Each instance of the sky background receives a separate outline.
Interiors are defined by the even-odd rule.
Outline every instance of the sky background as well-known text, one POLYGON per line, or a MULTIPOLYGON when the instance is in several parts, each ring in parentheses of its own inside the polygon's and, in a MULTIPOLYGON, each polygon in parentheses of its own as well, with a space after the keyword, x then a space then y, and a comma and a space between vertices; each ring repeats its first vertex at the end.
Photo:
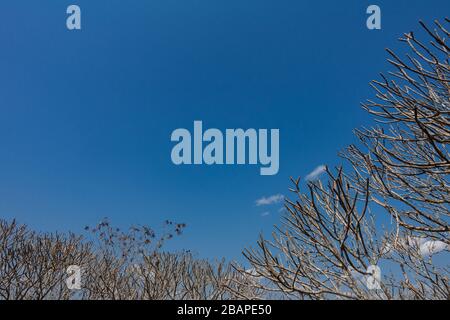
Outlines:
POLYGON ((402 52, 397 40, 404 32, 419 31, 418 19, 430 22, 436 18, 441 19, 450 12, 450 1, 378 1, 190 0, 136 0, 124 1, 72 0, 0 0, 0 217, 19 221, 42 231, 81 231, 85 225, 93 225, 106 216, 115 226, 126 227, 133 224, 147 224, 157 229, 168 219, 188 224, 184 234, 168 244, 170 249, 189 249, 204 257, 225 257, 238 260, 243 247, 256 243, 258 233, 269 231, 279 220, 281 203, 257 206, 256 200, 274 195, 288 195, 289 176, 305 176, 320 165, 339 166, 338 151, 355 141, 352 129, 372 122, 358 104, 374 94, 367 83, 390 68, 386 62, 386 47, 402 52), (174 166, 171 161, 171 132, 179 127, 192 130, 193 120, 202 120, 204 128, 280 128, 280 170, 276 176, 260 176, 258 166, 174 166), (82 31, 69 31, 66 27, 66 7, 71 4, 80 5, 82 12, 82 31), (380 5, 382 12, 382 30, 368 30, 366 8, 371 4, 380 5))

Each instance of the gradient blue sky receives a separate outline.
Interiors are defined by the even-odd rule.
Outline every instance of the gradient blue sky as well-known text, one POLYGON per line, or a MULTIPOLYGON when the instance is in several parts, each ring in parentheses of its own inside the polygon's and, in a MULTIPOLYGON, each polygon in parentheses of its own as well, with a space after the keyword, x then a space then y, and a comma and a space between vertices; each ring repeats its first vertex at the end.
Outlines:
POLYGON ((196 251, 200 256, 238 258, 244 246, 255 243, 259 232, 278 222, 280 205, 255 206, 256 199, 275 194, 288 194, 289 176, 305 176, 320 164, 335 165, 341 163, 335 153, 356 139, 352 135, 353 128, 370 123, 370 119, 359 107, 359 102, 374 96, 367 83, 381 72, 388 70, 384 48, 399 49, 397 38, 404 32, 419 30, 418 20, 432 21, 449 13, 450 1, 375 1, 191 0, 132 0, 128 1, 64 0, 1 0, 0 10, 0 218, 15 218, 40 230, 71 230, 77 232, 107 216, 115 225, 147 224, 158 228, 166 218, 187 223, 185 233, 168 246, 173 249, 184 248, 196 251), (177 127, 191 128, 194 120, 202 120, 205 128, 280 128, 280 170, 277 176, 260 176, 257 166, 174 166, 170 159, 170 134, 177 127), (65 25, 66 7, 77 3, 82 9, 82 31, 68 31, 65 25), (366 7, 375 3, 382 8, 382 31, 371 31, 366 28, 366 7))

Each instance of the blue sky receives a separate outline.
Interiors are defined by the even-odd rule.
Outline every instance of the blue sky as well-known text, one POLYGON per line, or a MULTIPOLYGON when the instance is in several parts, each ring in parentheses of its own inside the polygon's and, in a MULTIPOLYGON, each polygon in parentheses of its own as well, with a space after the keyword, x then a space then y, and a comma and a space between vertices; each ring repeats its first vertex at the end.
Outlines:
POLYGON ((198 252, 200 256, 238 258, 243 247, 255 243, 259 232, 268 231, 279 219, 279 203, 257 206, 255 200, 280 194, 288 194, 289 176, 305 176, 321 164, 338 165, 337 152, 355 140, 351 129, 370 123, 370 118, 359 107, 360 102, 374 95, 367 83, 389 69, 384 48, 400 49, 397 39, 402 33, 419 29, 418 20, 431 21, 449 13, 450 2, 442 0, 428 1, 277 1, 208 0, 182 1, 166 0, 98 1, 2 0, 0 9, 0 218, 15 218, 40 230, 71 230, 77 232, 107 216, 115 225, 147 224, 158 228, 165 219, 188 223, 185 233, 168 246, 172 249, 186 248, 198 252), (259 176, 259 166, 174 166, 170 158, 171 147, 170 133, 177 128, 192 128, 194 120, 202 120, 205 128, 280 128, 280 170, 276 176, 259 176), (82 31, 66 30, 66 7, 71 4, 80 5, 82 12, 82 31), (382 12, 382 30, 369 31, 366 27, 366 7, 371 4, 380 5, 382 12))

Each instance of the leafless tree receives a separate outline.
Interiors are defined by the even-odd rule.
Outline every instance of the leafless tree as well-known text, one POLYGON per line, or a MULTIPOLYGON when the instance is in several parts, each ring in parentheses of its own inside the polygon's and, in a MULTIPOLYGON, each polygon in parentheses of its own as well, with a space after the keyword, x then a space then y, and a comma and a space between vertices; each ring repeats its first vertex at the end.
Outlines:
POLYGON ((450 160, 448 146, 450 139, 450 85, 449 48, 445 41, 450 33, 436 20, 437 30, 431 30, 421 22, 422 26, 430 38, 430 43, 426 44, 417 39, 413 32, 404 35, 400 40, 407 44, 411 52, 405 61, 389 49, 390 61, 396 71, 390 73, 391 78, 383 77, 383 81, 374 81, 372 85, 376 91, 376 100, 370 100, 362 106, 371 114, 375 115, 376 119, 381 125, 367 129, 355 131, 364 148, 353 145, 343 154, 354 167, 354 180, 358 185, 365 177, 370 176, 370 187, 373 191, 371 200, 383 207, 396 221, 399 226, 410 230, 419 236, 427 236, 450 244, 449 231, 449 212, 450 190, 448 177, 450 172, 450 160))
POLYGON ((296 196, 296 200, 286 200, 286 212, 280 226, 276 227, 272 240, 267 240, 261 237, 257 249, 247 249, 244 254, 259 277, 269 281, 264 284, 259 283, 260 288, 269 291, 278 291, 291 297, 316 299, 339 298, 364 298, 368 296, 368 289, 362 282, 370 265, 377 265, 379 257, 378 252, 381 245, 376 242, 373 236, 375 229, 368 212, 369 193, 356 190, 343 175, 340 169, 335 177, 328 171, 329 182, 325 186, 319 181, 308 185, 309 193, 302 193, 299 186, 300 180, 293 180, 294 187, 292 191, 296 196))
POLYGON ((241 286, 237 280, 242 281, 245 277, 228 263, 222 260, 213 262, 195 257, 191 252, 184 251, 170 253, 161 251, 165 241, 182 232, 185 225, 166 221, 165 225, 168 229, 158 238, 153 230, 145 226, 132 227, 125 231, 112 227, 108 220, 103 221, 93 228, 85 228, 90 232, 88 237, 42 233, 35 232, 23 225, 19 225, 14 221, 8 222, 0 220, 0 299, 85 299, 132 300, 150 299, 154 300, 193 299, 209 300, 214 299, 237 299, 242 297, 234 292, 246 292, 257 298, 257 288, 247 286, 245 281, 241 286), (66 284, 68 277, 67 268, 74 265, 82 269, 81 290, 70 290, 66 284))
POLYGON ((307 193, 300 192, 300 179, 293 180, 295 197, 286 201, 286 213, 280 226, 276 227, 271 240, 261 237, 256 248, 249 248, 243 252, 258 277, 267 280, 256 285, 260 288, 290 298, 321 299, 335 298, 346 299, 446 299, 450 298, 448 261, 445 267, 436 266, 431 257, 435 252, 449 250, 449 211, 450 190, 448 176, 450 169, 448 146, 450 139, 450 122, 449 49, 445 41, 450 33, 436 20, 436 30, 431 30, 421 22, 422 27, 431 40, 425 45, 412 32, 399 39, 408 45, 410 52, 406 62, 389 49, 390 62, 396 70, 387 77, 382 75, 383 81, 373 81, 372 85, 376 91, 376 99, 363 104, 364 109, 376 117, 377 126, 355 131, 360 143, 349 147, 342 155, 348 162, 334 174, 327 168, 326 185, 319 181, 308 182, 307 193), (385 275, 377 288, 363 283, 373 279, 373 267, 382 264, 399 269, 385 275), (391 218, 395 227, 382 227, 379 222, 386 212, 391 218))
POLYGON ((67 277, 66 268, 71 265, 82 265, 87 263, 91 256, 91 249, 89 244, 82 243, 80 238, 72 234, 67 236, 63 235, 39 234, 30 230, 23 225, 19 225, 14 221, 10 223, 0 220, 0 299, 24 299, 67 299, 71 297, 71 292, 67 288, 65 281, 67 277))

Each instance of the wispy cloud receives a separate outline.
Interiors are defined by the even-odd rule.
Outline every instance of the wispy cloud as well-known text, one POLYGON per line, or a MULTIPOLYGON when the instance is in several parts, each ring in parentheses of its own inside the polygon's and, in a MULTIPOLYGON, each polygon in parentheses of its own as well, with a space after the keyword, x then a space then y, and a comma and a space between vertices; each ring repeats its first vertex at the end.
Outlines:
POLYGON ((284 200, 284 196, 281 194, 275 194, 277 195, 272 195, 268 197, 263 197, 259 199, 256 200, 256 205, 259 206, 269 205, 273 204, 278 203, 284 200))
POLYGON ((449 246, 445 243, 441 241, 436 241, 430 240, 423 243, 420 247, 420 252, 422 256, 427 256, 435 254, 440 252, 444 250, 448 250, 449 246))
POLYGON ((265 217, 270 215, 270 212, 268 211, 266 211, 260 214, 262 215, 260 216, 265 217))
MULTIPOLYGON (((405 238, 398 239, 398 244, 400 248, 405 248, 409 247, 417 249, 421 256, 425 257, 428 256, 433 255, 445 250, 450 250, 450 246, 445 243, 441 241, 435 240, 428 240, 422 237, 409 237, 405 238)), ((392 244, 387 244, 382 251, 383 254, 387 254, 392 252, 394 248, 392 244)))
POLYGON ((326 166, 324 165, 320 165, 317 167, 304 178, 308 181, 316 180, 320 175, 326 171, 326 166))

